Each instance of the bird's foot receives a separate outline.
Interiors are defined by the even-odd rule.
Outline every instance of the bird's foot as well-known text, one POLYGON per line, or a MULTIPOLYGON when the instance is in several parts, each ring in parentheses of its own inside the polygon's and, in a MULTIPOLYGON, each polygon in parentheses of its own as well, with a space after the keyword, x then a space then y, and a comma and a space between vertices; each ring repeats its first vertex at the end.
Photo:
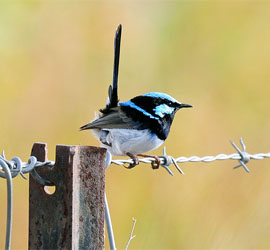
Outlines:
POLYGON ((123 166, 128 169, 134 168, 137 164, 138 165, 139 164, 139 160, 137 156, 133 154, 129 153, 127 153, 127 157, 128 155, 133 161, 133 163, 130 163, 129 166, 125 167, 127 166, 123 166))
POLYGON ((136 156, 146 157, 150 157, 155 159, 155 161, 151 162, 152 169, 158 169, 161 164, 161 162, 159 158, 157 156, 144 154, 139 154, 136 156))

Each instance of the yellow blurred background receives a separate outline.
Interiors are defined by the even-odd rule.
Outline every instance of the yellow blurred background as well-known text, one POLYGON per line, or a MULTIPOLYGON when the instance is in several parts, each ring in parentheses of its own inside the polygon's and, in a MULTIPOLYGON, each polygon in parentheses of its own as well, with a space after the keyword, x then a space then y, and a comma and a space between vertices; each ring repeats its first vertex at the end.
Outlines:
MULTIPOLYGON (((236 152, 229 143, 230 138, 239 144, 239 138, 243 137, 249 153, 270 152, 270 118, 269 120, 270 94, 270 1, 139 1, 56 1, 5 1, 0 4, 0 148, 5 150, 7 158, 18 156, 27 161, 33 142, 48 142, 49 158, 54 161, 56 144, 83 145, 100 145, 90 133, 77 131, 79 127, 94 118, 94 112, 104 106, 107 96, 107 89, 112 80, 113 48, 114 33, 119 22, 123 25, 119 81, 119 95, 122 102, 137 95, 152 91, 166 92, 182 102, 192 104, 195 108, 178 111, 170 135, 165 144, 168 154, 175 156, 230 154, 236 152)), ((106 172, 106 190, 109 202, 117 247, 121 250, 126 245, 132 225, 132 216, 138 220, 135 229, 136 238, 131 242, 129 249, 180 249, 184 248, 239 249, 270 248, 270 180, 269 159, 258 161, 251 161, 248 165, 252 173, 248 174, 242 169, 232 170, 237 161, 227 161, 208 163, 186 163, 181 165, 186 175, 179 175, 175 169, 173 178, 163 169, 152 171, 149 165, 142 164, 131 170, 113 164, 106 172)), ((18 176, 14 181, 14 212, 12 249, 27 249, 28 223, 28 182, 18 176)), ((0 178, 0 248, 4 248, 6 212, 6 181, 0 178)), ((162 147, 152 152, 158 155, 162 154, 162 147)), ((110 247, 106 238, 106 249, 110 247)))

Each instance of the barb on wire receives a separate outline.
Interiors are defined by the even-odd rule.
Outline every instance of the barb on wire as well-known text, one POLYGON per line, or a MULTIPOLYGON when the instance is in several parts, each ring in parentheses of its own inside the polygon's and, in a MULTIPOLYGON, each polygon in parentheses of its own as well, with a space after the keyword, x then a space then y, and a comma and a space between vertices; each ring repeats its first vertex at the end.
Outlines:
MULTIPOLYGON (((234 169, 239 167, 241 166, 248 172, 250 172, 246 165, 251 159, 256 160, 261 160, 265 158, 270 158, 270 153, 263 153, 253 154, 253 155, 246 152, 246 147, 241 137, 240 141, 241 147, 242 145, 242 150, 241 150, 236 146, 234 142, 230 141, 232 145, 237 151, 237 153, 232 154, 228 155, 224 154, 219 154, 215 156, 208 156, 200 157, 196 156, 186 157, 181 157, 175 158, 171 156, 166 155, 166 151, 164 147, 163 151, 163 155, 159 157, 161 161, 161 164, 166 170, 170 175, 173 175, 172 171, 168 167, 173 164, 178 171, 182 174, 184 174, 183 170, 181 169, 177 163, 194 162, 210 162, 218 160, 235 160, 239 161, 239 164, 234 167, 234 169)), ((125 160, 120 159, 122 160, 112 160, 111 162, 114 164, 118 165, 122 165, 126 163, 133 163, 132 159, 125 160)), ((140 158, 139 161, 145 163, 150 163, 156 160, 153 158, 148 158, 150 157, 146 158, 140 158)))
POLYGON ((242 147, 243 150, 242 151, 236 146, 234 142, 230 141, 232 145, 237 151, 241 157, 242 158, 238 160, 240 164, 236 165, 234 168, 234 169, 239 167, 241 166, 249 173, 250 171, 245 164, 249 162, 250 161, 250 157, 248 153, 246 151, 246 147, 241 137, 240 139, 240 143, 242 147))

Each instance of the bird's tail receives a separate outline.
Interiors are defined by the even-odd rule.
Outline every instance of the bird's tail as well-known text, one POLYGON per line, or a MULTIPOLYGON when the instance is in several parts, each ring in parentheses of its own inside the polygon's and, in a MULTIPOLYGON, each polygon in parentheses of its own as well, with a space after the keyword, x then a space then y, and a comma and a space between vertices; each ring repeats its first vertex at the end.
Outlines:
POLYGON ((113 77, 113 84, 109 86, 108 95, 108 100, 105 108, 100 110, 100 112, 105 113, 107 113, 112 107, 116 107, 118 103, 118 79, 119 65, 120 51, 121 39, 122 25, 120 24, 117 29, 116 31, 114 43, 114 58, 113 77))

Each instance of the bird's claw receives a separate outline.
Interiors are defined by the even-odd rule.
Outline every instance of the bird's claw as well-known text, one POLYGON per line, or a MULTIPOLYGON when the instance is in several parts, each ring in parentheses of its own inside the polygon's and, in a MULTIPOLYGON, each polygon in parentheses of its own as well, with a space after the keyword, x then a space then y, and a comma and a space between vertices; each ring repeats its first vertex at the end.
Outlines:
POLYGON ((155 156, 153 156, 155 160, 156 161, 152 161, 151 163, 152 169, 158 169, 161 164, 161 162, 159 158, 155 156))
POLYGON ((132 153, 127 153, 127 155, 134 161, 127 166, 123 166, 128 169, 134 168, 134 167, 139 164, 139 160, 137 156, 138 156, 146 157, 150 157, 155 159, 155 160, 151 162, 152 169, 158 169, 160 167, 161 163, 161 161, 159 157, 151 155, 139 154, 136 156, 137 155, 130 154, 132 153))
POLYGON ((130 153, 127 153, 127 155, 134 161, 127 166, 128 167, 124 166, 124 167, 128 169, 132 169, 133 168, 137 165, 139 164, 139 160, 138 157, 130 153))
POLYGON ((150 157, 155 159, 156 160, 152 161, 151 162, 152 169, 158 169, 161 164, 161 161, 158 156, 151 155, 145 154, 139 154, 136 156, 146 157, 150 157))
POLYGON ((127 169, 131 169, 135 167, 137 165, 139 165, 135 163, 131 163, 127 166, 123 166, 127 169))

